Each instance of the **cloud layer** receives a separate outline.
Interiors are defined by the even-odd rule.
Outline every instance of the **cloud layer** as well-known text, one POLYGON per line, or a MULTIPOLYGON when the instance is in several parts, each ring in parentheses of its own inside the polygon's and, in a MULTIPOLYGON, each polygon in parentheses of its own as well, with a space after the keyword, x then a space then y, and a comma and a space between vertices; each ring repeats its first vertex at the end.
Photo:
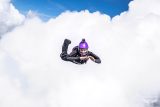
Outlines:
MULTIPOLYGON (((15 17, 8 18, 9 22, 15 23, 11 26, 17 26, 12 31, 5 33, 10 28, 3 19, 4 15, 0 15, 0 23, 4 24, 6 30, 0 30, 1 34, 4 33, 3 37, 0 41, 0 87, 2 87, 0 90, 0 96, 1 107, 38 107, 82 107, 86 107, 90 106, 95 107, 107 107, 105 106, 114 107, 141 107, 152 106, 152 102, 159 94, 160 87, 159 83, 160 81, 159 76, 160 66, 159 68, 160 60, 160 33, 159 29, 160 23, 160 2, 157 0, 140 0, 134 0, 129 5, 129 10, 115 17, 111 20, 110 17, 104 14, 100 14, 99 12, 91 13, 87 11, 75 12, 70 12, 68 11, 63 13, 57 17, 44 22, 38 17, 26 18, 21 26, 18 26, 22 21, 23 17, 19 12, 15 17), (78 44, 82 38, 86 38, 86 39, 90 46, 90 50, 99 56, 102 60, 102 64, 98 65, 90 61, 84 65, 77 65, 67 62, 62 61, 59 56, 64 38, 68 38, 71 39, 72 43, 69 48, 69 52, 71 51, 72 47, 78 44)), ((9 6, 13 7, 9 1, 1 0, 2 12, 5 13, 4 8, 9 6)))
POLYGON ((10 0, 0 0, 0 36, 1 38, 2 34, 7 33, 5 32, 9 31, 16 26, 21 24, 23 21, 25 17, 21 14, 20 14, 18 10, 16 9, 15 8, 10 2, 10 0))

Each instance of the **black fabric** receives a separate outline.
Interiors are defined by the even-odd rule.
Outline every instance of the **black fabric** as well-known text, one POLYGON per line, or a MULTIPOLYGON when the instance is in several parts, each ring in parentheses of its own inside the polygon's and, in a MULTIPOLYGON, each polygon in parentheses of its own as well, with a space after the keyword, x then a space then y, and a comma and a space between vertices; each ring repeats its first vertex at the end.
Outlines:
MULTIPOLYGON (((65 42, 64 41, 62 48, 62 53, 60 55, 61 59, 65 61, 69 61, 74 63, 77 64, 83 64, 87 63, 88 60, 81 60, 80 58, 81 56, 79 52, 78 46, 76 46, 71 50, 73 51, 69 54, 67 53, 69 44, 68 44, 65 42)), ((99 57, 93 53, 89 51, 88 50, 87 56, 91 56, 95 58, 95 63, 101 63, 101 61, 99 57)))

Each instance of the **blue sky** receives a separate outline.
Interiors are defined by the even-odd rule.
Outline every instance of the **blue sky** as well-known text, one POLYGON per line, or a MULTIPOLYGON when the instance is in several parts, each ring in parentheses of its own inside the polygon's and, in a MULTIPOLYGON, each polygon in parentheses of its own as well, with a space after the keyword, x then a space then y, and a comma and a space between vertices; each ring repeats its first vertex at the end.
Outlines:
POLYGON ((91 12, 100 11, 100 12, 108 15, 112 17, 119 14, 124 11, 127 11, 128 9, 128 3, 133 0, 12 0, 12 2, 19 11, 25 14, 28 10, 32 10, 37 12, 41 14, 42 16, 47 18, 54 17, 67 10, 71 10, 72 11, 76 10, 77 11, 86 10, 86 9, 90 11, 91 12))

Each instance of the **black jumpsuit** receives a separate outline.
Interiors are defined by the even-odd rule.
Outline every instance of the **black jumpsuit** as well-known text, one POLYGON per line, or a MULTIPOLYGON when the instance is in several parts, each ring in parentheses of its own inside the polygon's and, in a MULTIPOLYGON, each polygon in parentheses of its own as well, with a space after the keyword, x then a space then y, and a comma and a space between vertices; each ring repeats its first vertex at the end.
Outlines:
MULTIPOLYGON (((62 53, 60 55, 61 59, 65 61, 69 61, 74 63, 77 64, 82 64, 87 63, 87 60, 82 60, 80 59, 81 55, 79 52, 78 46, 76 46, 71 50, 73 51, 69 54, 67 54, 68 46, 70 44, 68 44, 64 42, 62 48, 62 53)), ((91 56, 94 57, 95 61, 95 63, 101 63, 101 61, 99 57, 93 53, 89 51, 88 50, 87 56, 91 56)))

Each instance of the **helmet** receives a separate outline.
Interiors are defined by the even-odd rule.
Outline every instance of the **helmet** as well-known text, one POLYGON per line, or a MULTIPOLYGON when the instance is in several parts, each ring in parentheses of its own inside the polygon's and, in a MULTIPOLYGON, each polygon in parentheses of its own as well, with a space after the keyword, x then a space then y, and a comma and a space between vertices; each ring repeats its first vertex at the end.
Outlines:
POLYGON ((79 49, 88 49, 89 48, 87 42, 86 43, 85 39, 81 39, 83 40, 79 43, 79 49))
POLYGON ((82 56, 86 56, 88 52, 88 45, 86 41, 84 40, 86 39, 82 39, 82 40, 79 44, 79 51, 82 56))

